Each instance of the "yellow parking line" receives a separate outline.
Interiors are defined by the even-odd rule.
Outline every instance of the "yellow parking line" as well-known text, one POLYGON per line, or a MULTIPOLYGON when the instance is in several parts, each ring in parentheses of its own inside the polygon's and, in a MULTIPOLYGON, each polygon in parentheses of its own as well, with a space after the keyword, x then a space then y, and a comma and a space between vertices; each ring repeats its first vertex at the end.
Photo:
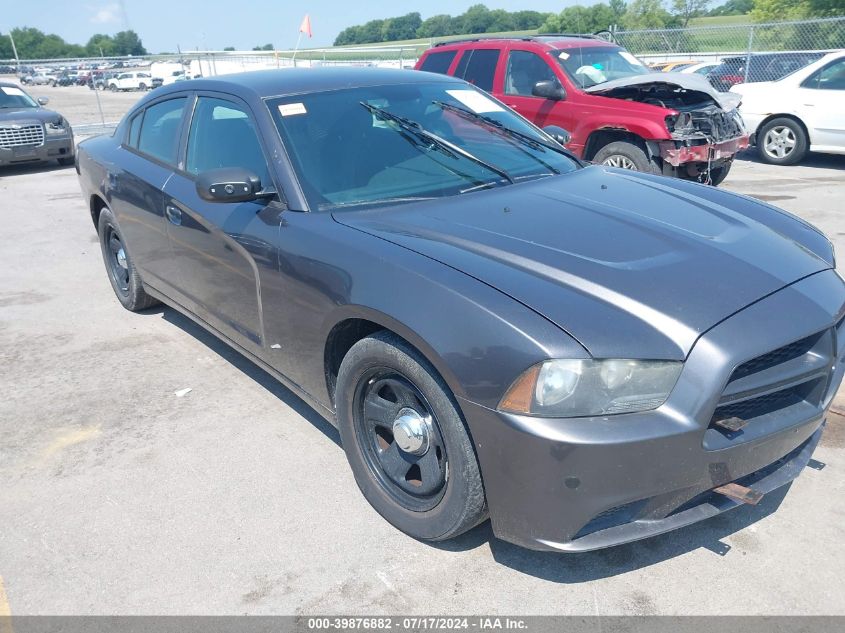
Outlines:
POLYGON ((5 590, 2 576, 0 576, 0 633, 13 633, 11 621, 11 611, 5 590))

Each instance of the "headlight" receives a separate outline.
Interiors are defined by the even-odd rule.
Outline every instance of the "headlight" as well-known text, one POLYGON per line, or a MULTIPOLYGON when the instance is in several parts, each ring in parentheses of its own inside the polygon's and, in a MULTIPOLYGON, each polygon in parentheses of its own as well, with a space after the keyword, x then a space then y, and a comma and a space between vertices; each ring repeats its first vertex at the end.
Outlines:
POLYGON ((593 360, 564 359, 546 361, 528 369, 513 383, 500 402, 499 409, 506 412, 549 417, 577 417, 610 415, 643 411, 654 409, 664 403, 680 375, 683 363, 676 361, 634 360, 620 359, 593 360))
POLYGON ((62 134, 67 132, 67 126, 65 121, 62 117, 57 120, 58 121, 48 122, 45 124, 46 134, 62 134))

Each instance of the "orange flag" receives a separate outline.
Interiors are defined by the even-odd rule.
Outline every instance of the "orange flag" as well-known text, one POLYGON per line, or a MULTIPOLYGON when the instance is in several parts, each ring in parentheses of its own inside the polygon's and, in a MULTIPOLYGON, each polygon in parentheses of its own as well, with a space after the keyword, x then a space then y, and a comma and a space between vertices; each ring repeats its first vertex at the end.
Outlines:
POLYGON ((303 19, 300 26, 299 31, 301 33, 305 33, 310 39, 312 36, 312 32, 309 14, 306 14, 303 19))

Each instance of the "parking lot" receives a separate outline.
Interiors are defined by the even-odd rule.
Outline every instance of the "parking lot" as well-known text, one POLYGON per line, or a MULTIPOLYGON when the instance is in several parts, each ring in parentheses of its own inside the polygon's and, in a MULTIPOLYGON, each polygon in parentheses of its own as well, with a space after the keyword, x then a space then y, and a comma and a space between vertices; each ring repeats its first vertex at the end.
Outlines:
MULTIPOLYGON (((486 523, 453 542, 433 545, 412 540, 386 523, 359 494, 334 429, 275 380, 175 311, 163 307, 132 315, 117 303, 104 272, 100 250, 73 168, 47 167, 0 169, 0 386, 0 614, 260 614, 373 613, 618 614, 845 614, 845 548, 845 418, 833 414, 812 465, 790 487, 766 496, 757 507, 745 507, 678 532, 595 553, 564 555, 527 551, 497 540, 486 523)), ((762 165, 747 151, 723 186, 782 207, 823 228, 845 258, 845 156, 814 156, 795 168, 762 165)), ((75 125, 100 122, 93 92, 83 87, 30 89, 34 97, 44 96, 75 125)), ((141 95, 100 93, 106 121, 113 121, 141 95)))

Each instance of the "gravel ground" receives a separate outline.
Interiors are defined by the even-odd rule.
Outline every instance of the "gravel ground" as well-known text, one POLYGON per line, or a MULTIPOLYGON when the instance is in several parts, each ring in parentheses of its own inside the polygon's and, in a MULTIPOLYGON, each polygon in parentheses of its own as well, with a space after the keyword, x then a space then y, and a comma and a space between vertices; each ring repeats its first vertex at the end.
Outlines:
MULTIPOLYGON (((818 469, 808 469, 790 487, 766 496, 758 507, 745 507, 677 532, 596 553, 569 555, 530 552, 497 540, 485 524, 449 544, 427 545, 396 531, 371 510, 356 488, 334 429, 261 370, 169 308, 133 315, 120 308, 105 277, 97 240, 72 169, 33 167, 0 171, 0 233, 5 237, 0 256, 0 577, 0 613, 27 614, 312 614, 316 613, 705 614, 844 614, 845 522, 841 501, 845 494, 845 420, 834 415, 816 455, 818 469)), ((747 159, 740 161, 724 186, 780 204, 825 229, 845 254, 845 223, 839 214, 845 195, 845 157, 814 157, 804 166, 777 169, 747 159)), ((84 88, 38 88, 32 94, 46 97, 75 124, 97 121, 92 92, 84 88)), ((106 118, 116 118, 139 94, 102 94, 106 118)))

